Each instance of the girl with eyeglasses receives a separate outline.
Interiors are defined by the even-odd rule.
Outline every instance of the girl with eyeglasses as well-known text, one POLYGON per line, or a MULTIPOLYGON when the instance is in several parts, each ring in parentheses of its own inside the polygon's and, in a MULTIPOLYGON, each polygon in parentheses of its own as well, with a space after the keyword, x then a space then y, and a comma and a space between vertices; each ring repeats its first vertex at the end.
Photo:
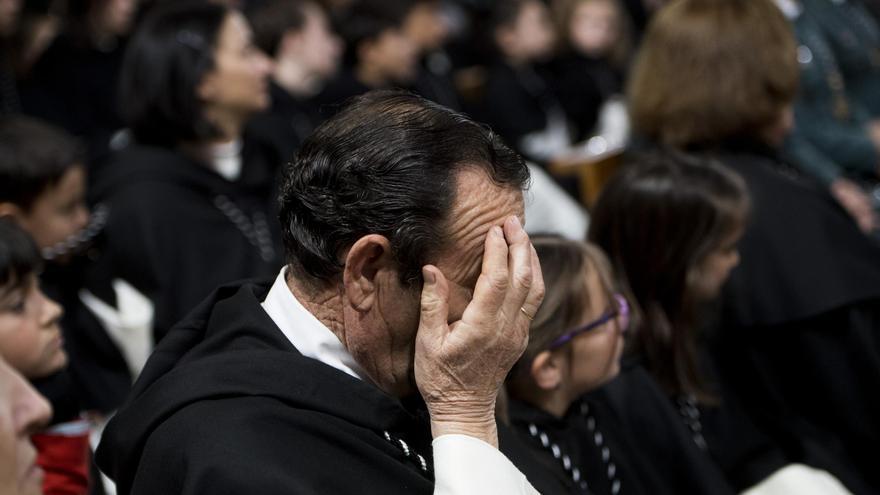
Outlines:
MULTIPOLYGON (((543 494, 633 493, 637 482, 629 478, 636 472, 623 455, 624 451, 609 432, 581 396, 614 378, 618 374, 624 334, 629 324, 629 304, 623 296, 615 291, 609 261, 595 245, 552 237, 533 237, 533 243, 540 260, 546 288, 546 296, 530 327, 529 346, 508 376, 507 389, 510 395, 509 416, 518 441, 531 455, 532 467, 541 474, 529 478, 543 494)), ((528 466, 523 466, 529 476, 528 466)))

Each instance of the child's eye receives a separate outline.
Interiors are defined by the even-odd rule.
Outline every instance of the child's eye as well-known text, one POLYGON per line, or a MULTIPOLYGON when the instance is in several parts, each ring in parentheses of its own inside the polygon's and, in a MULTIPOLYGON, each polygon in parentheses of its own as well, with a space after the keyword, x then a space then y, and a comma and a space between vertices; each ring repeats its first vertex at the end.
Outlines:
POLYGON ((26 307, 26 303, 24 299, 20 299, 10 304, 3 308, 5 311, 17 314, 24 314, 26 307))

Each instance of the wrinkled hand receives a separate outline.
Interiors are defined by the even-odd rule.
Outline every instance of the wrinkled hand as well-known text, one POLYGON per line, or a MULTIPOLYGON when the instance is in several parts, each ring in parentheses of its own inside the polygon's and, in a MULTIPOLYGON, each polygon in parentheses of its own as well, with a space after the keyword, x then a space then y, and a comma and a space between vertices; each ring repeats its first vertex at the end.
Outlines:
POLYGON ((859 186, 850 180, 840 178, 831 183, 831 193, 856 222, 860 229, 866 233, 870 233, 878 227, 878 220, 870 198, 859 186))
POLYGON ((544 286, 537 255, 517 217, 509 217, 502 228, 493 226, 486 238, 482 268, 472 299, 459 321, 448 324, 449 284, 437 267, 429 265, 423 267, 424 284, 421 297, 421 318, 415 346, 415 380, 430 412, 433 437, 452 433, 467 434, 497 446, 494 416, 495 400, 508 372, 527 346, 530 321, 522 311, 534 316, 544 296, 544 286))

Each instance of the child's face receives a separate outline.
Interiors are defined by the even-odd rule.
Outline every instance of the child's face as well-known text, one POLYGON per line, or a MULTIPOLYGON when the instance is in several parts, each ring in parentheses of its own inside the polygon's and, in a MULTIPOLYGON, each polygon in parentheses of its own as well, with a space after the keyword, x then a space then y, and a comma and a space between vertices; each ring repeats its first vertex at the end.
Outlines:
POLYGON ((569 26, 570 43, 580 53, 597 57, 607 55, 618 38, 619 26, 618 11, 611 0, 587 0, 579 3, 573 10, 569 26))
POLYGON ((707 301, 717 297, 722 287, 727 280, 732 269, 738 265, 740 260, 737 244, 743 233, 743 228, 738 228, 720 244, 718 248, 708 254, 696 270, 692 278, 694 286, 693 290, 696 297, 700 300, 707 301))
POLYGON ((0 357, 4 358, 9 364, 27 378, 32 379, 48 376, 64 367, 68 360, 62 346, 63 342, 58 322, 62 314, 60 306, 46 296, 39 288, 37 277, 33 274, 19 287, 7 287, 0 290, 0 357))
MULTIPOLYGON (((599 387, 616 376, 620 369, 619 363, 623 347, 623 329, 615 318, 600 327, 577 336, 571 342, 571 375, 572 388, 581 394, 599 387)), ((595 269, 591 269, 586 279, 591 305, 584 309, 583 317, 579 325, 584 325, 597 320, 607 311, 611 302, 606 295, 595 269)), ((555 352, 565 352, 565 348, 561 348, 555 352)))
POLYGON ((40 249, 52 247, 59 243, 64 241, 87 225, 89 213, 85 203, 85 171, 82 166, 77 165, 68 169, 56 184, 48 187, 35 201, 29 210, 21 213, 15 219, 20 226, 30 234, 40 249))

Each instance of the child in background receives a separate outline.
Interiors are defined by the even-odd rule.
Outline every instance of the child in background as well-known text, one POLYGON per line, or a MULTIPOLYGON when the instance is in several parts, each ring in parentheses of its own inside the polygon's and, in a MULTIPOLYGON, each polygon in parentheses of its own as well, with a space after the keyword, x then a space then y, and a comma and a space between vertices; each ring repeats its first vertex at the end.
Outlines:
MULTIPOLYGON (((67 364, 59 322, 62 314, 62 308, 40 290, 38 276, 42 261, 35 245, 25 232, 7 220, 0 220, 0 356, 25 377, 31 381, 45 378, 58 372, 67 364)), ((66 421, 32 437, 38 452, 37 463, 46 473, 43 483, 43 492, 47 494, 86 494, 88 489, 89 453, 88 423, 84 421, 66 421)))
POLYGON ((627 493, 635 493, 636 482, 632 477, 635 473, 625 459, 616 436, 611 434, 604 420, 597 424, 595 413, 581 396, 615 377, 619 371, 619 361, 623 347, 623 333, 628 325, 629 311, 626 299, 614 291, 609 263, 604 254, 593 245, 554 237, 535 236, 533 243, 539 258, 546 288, 546 296, 531 325, 528 347, 509 375, 506 387, 510 397, 509 414, 512 425, 545 475, 530 480, 534 483, 544 478, 546 486, 535 486, 545 495, 569 493, 615 494, 626 484, 627 493), (601 443, 592 441, 600 429, 605 434, 601 443), (616 471, 609 477, 609 469, 616 471))
POLYGON ((715 367, 705 350, 706 342, 698 332, 706 323, 707 312, 740 259, 737 245, 746 227, 751 206, 745 182, 737 173, 714 161, 671 152, 646 155, 629 164, 606 186, 593 210, 590 239, 606 250, 623 285, 631 292, 634 304, 640 308, 641 323, 633 329, 631 344, 619 378, 603 390, 599 400, 612 409, 637 440, 636 447, 670 478, 682 476, 677 493, 763 493, 836 494, 847 493, 836 479, 824 472, 798 463, 762 430, 727 391, 725 384, 716 379, 715 367), (668 456, 670 445, 681 445, 682 455, 668 456))
POLYGON ((553 65, 557 88, 561 101, 565 102, 565 110, 572 125, 575 139, 582 141, 598 135, 606 140, 606 146, 622 146, 628 134, 628 121, 621 95, 627 69, 632 53, 631 28, 623 8, 618 0, 558 0, 552 3, 560 36, 561 52, 553 65))
POLYGON ((498 53, 498 60, 490 69, 485 93, 486 119, 508 144, 529 159, 541 163, 545 163, 568 151, 572 143, 563 107, 548 78, 539 67, 540 63, 549 61, 553 53, 556 38, 549 8, 540 0, 509 0, 495 3, 490 20, 490 33, 498 53))

